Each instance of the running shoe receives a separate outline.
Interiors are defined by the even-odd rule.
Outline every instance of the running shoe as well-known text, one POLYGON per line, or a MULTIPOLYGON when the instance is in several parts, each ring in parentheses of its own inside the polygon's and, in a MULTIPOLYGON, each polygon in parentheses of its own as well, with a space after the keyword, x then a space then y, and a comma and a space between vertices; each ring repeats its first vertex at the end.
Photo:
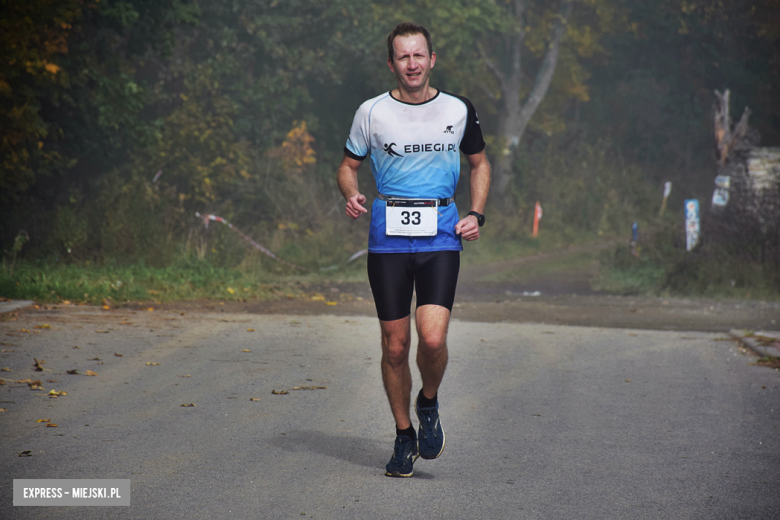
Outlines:
POLYGON ((413 463, 419 456, 417 444, 416 440, 411 439, 407 436, 403 435, 398 435, 395 441, 394 452, 392 457, 386 466, 386 475, 393 477, 413 477, 413 463))
POLYGON ((438 411, 439 407, 438 401, 434 407, 428 408, 420 408, 417 403, 417 399, 415 399, 415 410, 420 423, 418 434, 419 449, 420 455, 423 459, 434 459, 440 456, 444 448, 445 442, 445 435, 441 425, 438 411))

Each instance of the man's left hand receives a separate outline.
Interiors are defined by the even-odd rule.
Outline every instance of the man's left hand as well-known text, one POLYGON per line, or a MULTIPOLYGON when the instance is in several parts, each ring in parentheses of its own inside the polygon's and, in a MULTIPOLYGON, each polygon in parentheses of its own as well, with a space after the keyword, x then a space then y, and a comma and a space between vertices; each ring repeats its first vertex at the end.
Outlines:
POLYGON ((472 241, 479 238, 479 225, 476 217, 472 215, 468 215, 457 223, 455 227, 455 233, 468 241, 472 241))

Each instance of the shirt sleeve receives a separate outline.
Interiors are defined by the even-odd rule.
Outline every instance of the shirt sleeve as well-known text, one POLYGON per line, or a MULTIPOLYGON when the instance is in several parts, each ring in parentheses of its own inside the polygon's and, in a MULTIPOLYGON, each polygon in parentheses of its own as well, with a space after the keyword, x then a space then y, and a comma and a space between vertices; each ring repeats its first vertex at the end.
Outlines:
POLYGON ((458 96, 463 101, 467 108, 467 119, 464 134, 460 146, 460 150, 467 155, 474 155, 484 150, 486 144, 484 140, 476 111, 472 103, 467 98, 458 96))
POLYGON ((356 112, 347 142, 344 149, 346 155, 356 160, 363 160, 368 156, 370 149, 370 130, 369 126, 370 122, 370 108, 363 104, 356 112))

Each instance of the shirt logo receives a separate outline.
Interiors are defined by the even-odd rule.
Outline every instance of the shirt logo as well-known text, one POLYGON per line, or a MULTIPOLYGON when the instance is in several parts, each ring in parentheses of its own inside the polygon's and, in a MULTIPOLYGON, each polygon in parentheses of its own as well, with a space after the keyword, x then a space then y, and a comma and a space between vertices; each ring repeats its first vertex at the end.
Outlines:
POLYGON ((388 144, 384 144, 383 146, 383 150, 390 156, 402 157, 404 156, 400 154, 393 150, 393 146, 396 146, 396 143, 392 143, 388 144))
POLYGON ((444 131, 443 133, 445 133, 454 134, 454 133, 453 129, 452 131, 453 125, 448 125, 444 131))

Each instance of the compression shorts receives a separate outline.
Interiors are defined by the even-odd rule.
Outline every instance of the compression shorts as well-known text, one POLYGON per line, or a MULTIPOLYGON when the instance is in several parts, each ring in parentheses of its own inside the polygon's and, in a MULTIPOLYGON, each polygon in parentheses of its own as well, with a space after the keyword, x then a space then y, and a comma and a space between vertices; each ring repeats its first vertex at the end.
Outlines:
POLYGON ((417 296, 417 307, 430 304, 438 305, 452 310, 459 272, 460 256, 458 251, 436 251, 412 253, 368 253, 368 276, 375 302, 378 318, 383 321, 394 321, 409 316, 413 292, 415 289, 417 296))

